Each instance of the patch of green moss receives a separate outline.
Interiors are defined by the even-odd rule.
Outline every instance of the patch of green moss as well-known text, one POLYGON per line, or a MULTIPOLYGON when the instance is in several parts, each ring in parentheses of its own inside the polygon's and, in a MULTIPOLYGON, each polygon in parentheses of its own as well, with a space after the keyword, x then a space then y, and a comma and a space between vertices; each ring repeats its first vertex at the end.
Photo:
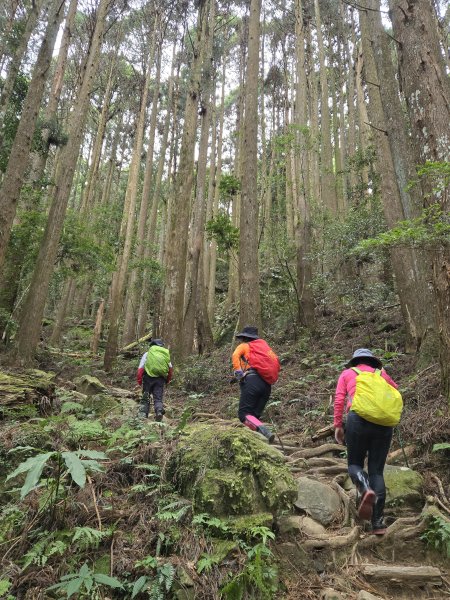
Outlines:
POLYGON ((262 526, 270 528, 273 523, 273 515, 268 512, 257 512, 252 514, 226 519, 225 521, 232 534, 240 538, 244 538, 248 537, 250 530, 256 527, 262 527, 262 526))
POLYGON ((111 573, 111 558, 109 553, 101 556, 94 562, 93 569, 93 573, 99 573, 104 574, 109 576, 111 573))
POLYGON ((268 511, 275 512, 291 507, 297 495, 297 486, 281 454, 253 433, 243 428, 218 428, 203 424, 187 427, 184 431, 184 435, 180 440, 176 451, 170 460, 168 470, 179 492, 183 495, 193 500, 195 512, 205 511, 215 515, 250 514, 255 511, 260 512, 268 511))
POLYGON ((121 405, 119 401, 115 398, 106 394, 94 394, 96 395, 87 396, 86 400, 80 400, 80 402, 85 408, 85 409, 93 412, 99 416, 105 415, 107 413, 121 413, 121 405))

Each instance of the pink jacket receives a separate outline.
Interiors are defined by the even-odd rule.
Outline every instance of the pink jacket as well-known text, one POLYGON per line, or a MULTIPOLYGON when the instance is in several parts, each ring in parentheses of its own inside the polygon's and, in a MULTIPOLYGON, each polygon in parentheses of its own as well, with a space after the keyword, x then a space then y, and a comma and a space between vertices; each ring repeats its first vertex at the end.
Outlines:
MULTIPOLYGON (((346 414, 350 409, 355 391, 357 374, 353 369, 349 368, 344 370, 339 377, 335 393, 334 408, 334 428, 342 427, 345 400, 347 399, 346 408, 346 414)), ((389 384, 397 389, 397 385, 386 372, 382 369, 381 375, 389 384)), ((362 371, 366 371, 375 372, 374 368, 364 364, 359 364, 355 367, 362 371)))

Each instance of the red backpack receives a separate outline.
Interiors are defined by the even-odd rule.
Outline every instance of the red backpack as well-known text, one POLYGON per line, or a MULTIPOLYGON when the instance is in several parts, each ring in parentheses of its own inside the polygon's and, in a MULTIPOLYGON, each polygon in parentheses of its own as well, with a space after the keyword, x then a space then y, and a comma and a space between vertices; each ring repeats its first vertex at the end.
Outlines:
POLYGON ((278 358, 274 351, 270 347, 263 339, 258 339, 253 341, 249 342, 250 349, 249 362, 250 367, 256 370, 263 380, 270 384, 275 383, 278 379, 281 366, 278 358))

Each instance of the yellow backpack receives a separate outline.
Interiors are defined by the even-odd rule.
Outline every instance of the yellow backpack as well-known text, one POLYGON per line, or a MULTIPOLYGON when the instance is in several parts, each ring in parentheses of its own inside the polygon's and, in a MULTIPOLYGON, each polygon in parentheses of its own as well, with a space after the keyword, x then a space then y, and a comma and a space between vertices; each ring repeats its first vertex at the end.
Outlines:
POLYGON ((400 420, 403 407, 402 395, 382 377, 381 370, 377 369, 373 372, 363 371, 354 367, 351 368, 357 373, 356 382, 356 388, 351 408, 355 412, 361 417, 368 421, 379 425, 388 426, 394 426, 398 424, 400 420))

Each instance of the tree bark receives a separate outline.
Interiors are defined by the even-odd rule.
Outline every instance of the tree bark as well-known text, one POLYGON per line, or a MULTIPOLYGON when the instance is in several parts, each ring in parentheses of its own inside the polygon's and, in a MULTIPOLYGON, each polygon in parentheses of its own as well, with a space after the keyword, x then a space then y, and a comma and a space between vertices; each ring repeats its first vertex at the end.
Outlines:
POLYGON ((34 68, 33 73, 28 89, 16 134, 9 158, 8 163, 0 191, 0 271, 2 268, 16 211, 16 206, 24 180, 25 174, 28 164, 30 151, 41 102, 50 67, 53 50, 58 30, 64 15, 64 6, 65 0, 53 0, 49 12, 47 26, 34 68))
POLYGON ((168 236, 170 243, 167 248, 166 274, 164 296, 162 330, 165 341, 170 346, 174 357, 180 356, 183 336, 182 325, 183 318, 186 268, 187 243, 194 170, 194 155, 196 140, 198 104, 199 100, 201 71, 205 47, 204 39, 209 5, 209 0, 203 0, 199 5, 198 13, 197 36, 191 68, 191 74, 185 109, 183 134, 180 153, 180 163, 176 179, 173 198, 176 203, 173 208, 168 236))
POLYGON ((258 126, 258 87, 260 32, 260 20, 261 0, 251 0, 250 6, 248 50, 245 91, 245 108, 243 128, 243 147, 245 151, 242 157, 239 263, 239 301, 240 305, 239 320, 239 328, 248 325, 261 326, 261 312, 258 249, 258 216, 259 212, 258 199, 257 163, 258 159, 257 148, 258 126))
MULTIPOLYGON (((412 137, 418 163, 422 165, 429 161, 437 163, 444 163, 450 160, 449 126, 450 120, 450 84, 440 46, 440 39, 435 11, 430 0, 390 0, 391 15, 394 35, 398 42, 399 75, 411 124, 412 137)), ((432 247, 431 254, 433 287, 436 300, 440 345, 439 351, 444 393, 450 400, 450 255, 448 245, 439 244, 432 247)), ((435 206, 445 215, 449 213, 450 197, 449 189, 437 190, 432 180, 424 178, 422 182, 424 192, 423 205, 425 209, 435 206)))
POLYGON ((67 144, 60 150, 60 158, 55 177, 54 195, 47 223, 29 290, 21 314, 19 328, 17 335, 17 361, 24 360, 28 365, 39 343, 41 324, 48 292, 49 283, 53 270, 63 225, 86 120, 89 104, 89 96, 93 88, 94 78, 98 67, 101 47, 105 29, 106 15, 111 0, 100 0, 95 27, 92 35, 89 53, 84 65, 84 71, 82 81, 69 119, 67 144))
POLYGON ((112 287, 111 304, 109 315, 109 328, 104 357, 104 367, 106 371, 111 371, 118 349, 120 317, 123 303, 126 279, 129 261, 131 255, 134 231, 137 191, 142 152, 150 77, 154 57, 149 56, 141 96, 139 115, 136 127, 136 134, 129 172, 125 197, 121 227, 121 235, 124 235, 124 245, 117 261, 117 275, 115 279, 115 283, 112 287))

